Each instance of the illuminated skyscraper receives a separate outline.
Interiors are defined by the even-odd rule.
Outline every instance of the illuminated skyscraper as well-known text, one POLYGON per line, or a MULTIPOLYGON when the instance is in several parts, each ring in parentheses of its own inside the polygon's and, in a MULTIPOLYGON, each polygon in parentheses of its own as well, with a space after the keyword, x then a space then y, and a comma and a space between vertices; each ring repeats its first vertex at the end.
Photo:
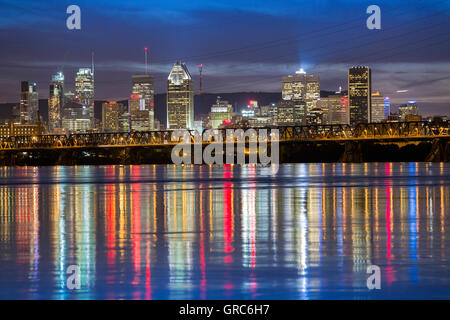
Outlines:
POLYGON ((390 115, 390 99, 389 97, 385 97, 385 106, 384 113, 385 119, 388 119, 390 115))
POLYGON ((61 113, 62 121, 62 127, 69 132, 80 132, 80 133, 88 131, 91 127, 91 120, 88 107, 75 101, 68 101, 64 106, 61 113))
POLYGON ((132 93, 129 105, 130 120, 131 130, 136 131, 148 131, 154 129, 154 79, 152 75, 132 75, 132 93))
MULTIPOLYGON (((303 69, 301 69, 294 74, 296 75, 290 75, 282 78, 282 99, 286 101, 293 101, 295 105, 299 103, 297 102, 303 102, 307 109, 301 110, 300 116, 304 116, 313 109, 317 108, 317 102, 320 97, 320 80, 319 76, 310 75, 306 73, 303 69)), ((298 105, 303 105, 302 103, 298 105)))
POLYGON ((126 109, 123 104, 113 101, 111 102, 106 102, 102 104, 102 128, 103 132, 128 132, 128 113, 126 109))
POLYGON ((130 131, 148 131, 153 130, 154 125, 153 118, 153 113, 151 114, 146 108, 146 100, 137 94, 132 94, 128 102, 128 109, 130 121, 130 131))
POLYGON ((399 116, 401 121, 406 121, 406 118, 409 116, 415 116, 419 114, 418 109, 418 107, 416 101, 412 100, 411 100, 406 103, 408 104, 403 104, 398 106, 399 116))
POLYGON ((302 114, 306 106, 304 101, 299 100, 298 102, 284 100, 279 102, 278 101, 276 108, 277 112, 276 117, 276 124, 281 126, 286 125, 302 125, 304 121, 306 124, 306 115, 302 114))
POLYGON ((179 61, 177 61, 174 65, 169 75, 167 83, 167 129, 194 129, 194 87, 192 78, 185 64, 179 61))
MULTIPOLYGON (((385 116, 386 102, 386 98, 383 96, 378 92, 374 93, 372 93, 371 102, 371 122, 377 123, 378 122, 383 122, 387 117, 385 116)), ((389 98, 387 101, 389 102, 389 98)))
POLYGON ((49 87, 48 109, 49 123, 49 132, 52 133, 57 128, 61 128, 61 114, 62 108, 64 104, 64 76, 62 72, 58 72, 57 74, 52 76, 52 81, 49 87))
POLYGON ((219 128, 219 126, 223 124, 227 124, 231 123, 231 120, 233 116, 233 107, 228 101, 222 100, 221 101, 221 97, 217 97, 216 103, 211 107, 210 118, 211 127, 214 129, 219 128))
POLYGON ((348 97, 342 94, 335 94, 329 96, 325 98, 321 98, 318 103, 319 108, 324 112, 324 119, 325 123, 330 124, 349 124, 349 118, 348 97))
POLYGON ((71 91, 65 91, 64 94, 64 104, 65 104, 71 101, 75 101, 76 99, 76 95, 71 91))
POLYGON ((36 123, 38 120, 39 105, 37 88, 36 87, 36 83, 27 81, 21 81, 20 104, 20 123, 36 123))
POLYGON ((154 105, 154 79, 152 75, 133 75, 132 78, 132 94, 137 94, 141 96, 141 98, 146 99, 145 103, 147 108, 155 106, 154 105))
POLYGON ((348 91, 350 114, 350 124, 353 125, 359 123, 367 123, 371 122, 371 70, 369 67, 357 66, 348 69, 348 91))
POLYGON ((80 68, 76 75, 75 82, 75 91, 76 97, 80 104, 84 105, 86 108, 91 122, 90 124, 90 128, 93 128, 95 124, 94 111, 94 74, 91 68, 80 68))
POLYGON ((306 119, 306 123, 304 124, 308 125, 325 124, 327 120, 326 118, 327 114, 324 114, 324 111, 320 108, 314 108, 308 112, 306 119))

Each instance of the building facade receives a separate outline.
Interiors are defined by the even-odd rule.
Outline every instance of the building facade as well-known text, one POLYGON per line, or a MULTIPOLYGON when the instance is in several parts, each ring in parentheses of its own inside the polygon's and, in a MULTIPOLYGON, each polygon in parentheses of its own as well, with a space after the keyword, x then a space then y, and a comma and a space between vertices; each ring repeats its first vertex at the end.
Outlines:
POLYGON ((314 108, 307 113, 306 120, 302 123, 305 125, 318 125, 325 124, 326 122, 326 113, 324 116, 324 111, 320 108, 314 108))
MULTIPOLYGON (((388 98, 383 96, 378 92, 374 93, 372 93, 371 102, 371 122, 376 123, 382 122, 386 120, 387 119, 386 114, 386 98, 388 98)), ((388 104, 389 103, 389 99, 387 99, 388 104)))
POLYGON ((399 105, 398 109, 400 121, 406 121, 407 116, 415 116, 419 115, 419 111, 418 109, 417 102, 412 100, 410 100, 405 104, 399 105))
POLYGON ((102 132, 124 132, 128 131, 128 113, 124 105, 115 101, 107 102, 102 104, 102 132), (124 118, 124 113, 127 115, 124 118))
POLYGON ((46 130, 39 120, 35 123, 24 123, 26 124, 18 123, 14 123, 14 121, 9 121, 8 123, 0 126, 0 138, 7 138, 15 136, 32 136, 44 134, 46 130))
POLYGON ((61 111, 64 104, 64 76, 62 72, 58 72, 58 73, 52 76, 52 80, 49 87, 48 110, 48 122, 49 132, 52 133, 56 131, 54 130, 61 127, 61 111))
POLYGON ((390 115, 390 99, 389 97, 385 97, 385 106, 384 113, 385 119, 388 119, 390 115))
POLYGON ((21 81, 20 104, 20 123, 24 124, 27 123, 35 123, 38 121, 39 105, 38 95, 36 83, 28 81, 21 81))
POLYGON ((167 129, 194 129, 194 87, 192 78, 185 64, 179 61, 177 61, 174 65, 169 75, 167 83, 167 129))
POLYGON ((74 101, 69 101, 64 105, 63 110, 61 115, 62 117, 62 126, 66 131, 71 132, 80 132, 80 133, 89 131, 91 128, 91 121, 90 111, 89 107, 74 101))
MULTIPOLYGON (((155 125, 154 124, 154 77, 151 75, 132 75, 132 95, 137 99, 141 100, 138 114, 134 114, 134 118, 141 116, 147 118, 148 118, 148 126, 139 130, 141 131, 146 130, 154 130, 155 125)), ((145 121, 143 118, 136 121, 145 121)))
POLYGON ((306 120, 306 115, 303 114, 303 111, 306 106, 305 102, 301 101, 293 102, 295 101, 280 101, 277 105, 276 124, 281 126, 286 125, 302 125, 306 120))
POLYGON ((217 97, 216 104, 212 105, 210 115, 210 120, 211 128, 215 129, 220 127, 223 123, 227 124, 231 123, 231 122, 233 115, 233 107, 228 101, 222 100, 221 101, 221 97, 217 97))
POLYGON ((84 105, 89 115, 90 122, 89 127, 93 128, 95 124, 94 111, 94 98, 95 94, 94 87, 94 74, 91 68, 80 68, 76 75, 75 82, 75 93, 77 101, 82 105, 84 105))
POLYGON ((291 101, 295 104, 299 104, 297 109, 300 113, 298 115, 302 117, 306 116, 311 110, 317 108, 317 104, 320 97, 320 80, 319 76, 307 74, 302 68, 293 75, 289 75, 282 78, 282 100, 287 101, 291 101), (304 107, 304 111, 303 109, 299 107, 304 107))
POLYGON ((318 103, 319 108, 323 111, 323 119, 325 123, 330 124, 349 124, 349 118, 348 97, 344 95, 340 94, 334 94, 336 95, 331 95, 325 98, 321 98, 318 103))
POLYGON ((130 123, 129 121, 130 131, 148 131, 153 130, 154 126, 154 118, 153 113, 150 113, 146 106, 146 100, 140 95, 136 94, 132 94, 128 102, 128 108, 130 123))
POLYGON ((367 123, 371 122, 371 71, 370 67, 359 66, 355 67, 348 68, 348 91, 350 115, 350 124, 354 125, 358 123, 367 123))

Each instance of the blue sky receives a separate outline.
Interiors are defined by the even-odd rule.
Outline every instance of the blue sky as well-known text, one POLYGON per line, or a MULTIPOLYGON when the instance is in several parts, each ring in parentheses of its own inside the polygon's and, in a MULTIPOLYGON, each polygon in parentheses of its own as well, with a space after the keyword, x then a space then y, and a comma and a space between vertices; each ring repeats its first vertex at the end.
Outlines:
POLYGON ((186 62, 196 81, 198 78, 197 64, 204 63, 204 87, 207 92, 254 91, 281 91, 281 76, 295 72, 300 66, 321 77, 321 89, 333 90, 340 86, 346 87, 346 68, 357 63, 372 66, 374 88, 389 96, 396 103, 412 99, 422 102, 425 113, 448 113, 450 77, 450 18, 450 0, 381 1, 350 0, 342 1, 319 0, 315 1, 235 1, 104 1, 0 1, 0 102, 17 102, 20 80, 29 79, 37 82, 41 99, 47 97, 50 75, 62 68, 66 76, 66 87, 71 88, 76 69, 90 64, 91 51, 95 51, 96 63, 96 98, 101 99, 120 99, 129 96, 131 74, 144 71, 143 47, 150 47, 150 70, 156 77, 156 92, 164 92, 166 78, 174 61, 180 59, 186 62), (66 7, 75 3, 81 7, 81 31, 69 31, 66 27, 66 7), (375 3, 381 7, 381 30, 367 30, 366 25, 366 7, 375 3), (409 89, 407 94, 396 94, 399 89, 409 89))

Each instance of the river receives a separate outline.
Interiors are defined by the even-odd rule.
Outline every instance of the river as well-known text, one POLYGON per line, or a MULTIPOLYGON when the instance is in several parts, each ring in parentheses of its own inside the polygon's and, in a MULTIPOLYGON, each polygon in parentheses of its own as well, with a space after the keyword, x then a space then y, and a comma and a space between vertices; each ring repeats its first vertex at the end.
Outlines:
POLYGON ((185 166, 163 165, 117 166, 0 167, 0 299, 387 299, 450 298, 450 165, 435 163, 374 163, 370 164, 284 164, 279 167, 239 166, 185 166), (372 265, 379 266, 381 288, 369 290, 367 286, 367 268, 372 265), (72 275, 68 266, 76 267, 80 288, 68 287, 72 275))

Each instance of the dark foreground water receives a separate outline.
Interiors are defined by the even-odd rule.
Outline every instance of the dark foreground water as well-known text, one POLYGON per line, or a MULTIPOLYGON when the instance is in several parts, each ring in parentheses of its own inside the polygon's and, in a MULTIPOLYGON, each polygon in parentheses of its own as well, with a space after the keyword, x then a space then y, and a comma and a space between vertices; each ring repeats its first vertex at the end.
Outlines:
POLYGON ((450 164, 310 164, 282 165, 279 169, 250 166, 209 167, 205 166, 104 166, 0 168, 0 298, 54 299, 311 299, 450 298, 450 164), (366 285, 368 265, 379 265, 381 272, 381 290, 369 290, 366 285), (69 265, 80 267, 81 288, 73 291, 67 287, 69 265))

